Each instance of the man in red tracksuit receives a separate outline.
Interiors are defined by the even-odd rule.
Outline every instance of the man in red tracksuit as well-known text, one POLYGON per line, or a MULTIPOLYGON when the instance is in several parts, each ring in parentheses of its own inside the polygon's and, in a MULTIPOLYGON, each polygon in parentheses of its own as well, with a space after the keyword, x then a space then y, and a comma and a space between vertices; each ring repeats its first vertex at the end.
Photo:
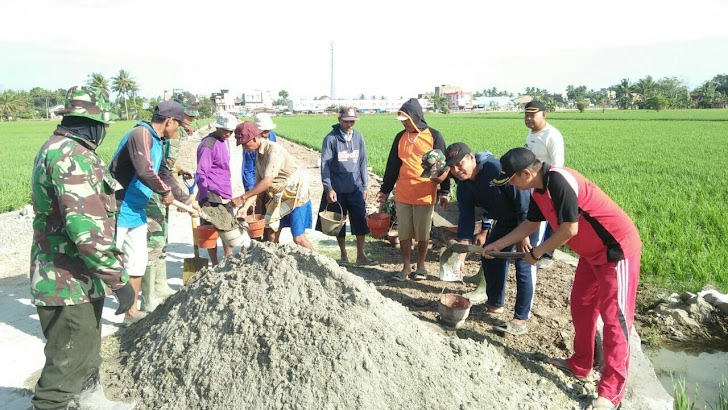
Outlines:
POLYGON ((541 221, 546 220, 556 232, 542 244, 532 249, 524 258, 534 265, 542 255, 566 243, 580 256, 576 270, 571 296, 571 313, 575 331, 573 356, 567 359, 548 359, 547 362, 573 374, 577 378, 586 378, 592 370, 597 319, 601 315, 604 322, 603 345, 605 366, 598 388, 598 396, 586 409, 617 409, 624 395, 629 362, 629 336, 632 329, 642 246, 637 229, 628 215, 596 185, 572 169, 541 163, 529 148, 513 148, 500 158, 502 174, 492 182, 497 185, 509 183, 520 189, 533 189, 527 219, 509 234, 485 247, 482 255, 488 259, 487 251, 497 251, 526 237, 536 229, 541 221))

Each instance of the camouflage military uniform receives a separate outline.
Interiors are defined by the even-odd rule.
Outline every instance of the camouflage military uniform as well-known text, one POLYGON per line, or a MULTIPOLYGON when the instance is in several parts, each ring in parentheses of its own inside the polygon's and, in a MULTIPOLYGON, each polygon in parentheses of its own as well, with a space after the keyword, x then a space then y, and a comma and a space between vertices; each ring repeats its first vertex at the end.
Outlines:
MULTIPOLYGON (((153 193, 147 206, 146 210, 148 225, 147 243, 148 243, 149 260, 143 280, 142 293, 142 303, 141 310, 146 311, 153 311, 157 304, 157 297, 165 298, 175 292, 168 286, 166 274, 166 245, 168 241, 168 230, 169 208, 163 205, 159 194, 153 193), (157 292, 153 295, 152 288, 157 292)), ((159 173, 162 178, 171 188, 175 199, 189 205, 192 201, 186 190, 181 188, 174 178, 175 166, 180 147, 180 139, 165 139, 163 149, 163 158, 159 173)), ((198 115, 197 107, 198 102, 195 96, 188 92, 173 95, 173 99, 184 107, 185 114, 193 117, 198 115)), ((186 136, 186 129, 179 127, 179 137, 186 136)))
POLYGON ((38 381, 32 402, 36 409, 64 408, 81 391, 85 381, 97 373, 101 362, 100 349, 100 320, 105 296, 123 287, 128 278, 122 264, 122 252, 114 246, 115 215, 117 206, 114 194, 117 184, 95 150, 105 134, 103 126, 113 118, 109 111, 108 96, 104 90, 94 87, 73 87, 68 93, 69 102, 63 112, 64 121, 40 149, 35 159, 32 175, 32 199, 35 215, 33 223, 34 232, 30 265, 31 302, 36 305, 43 333, 48 340, 45 348, 46 364, 38 381), (97 140, 70 133, 65 117, 80 117, 96 131, 97 140))

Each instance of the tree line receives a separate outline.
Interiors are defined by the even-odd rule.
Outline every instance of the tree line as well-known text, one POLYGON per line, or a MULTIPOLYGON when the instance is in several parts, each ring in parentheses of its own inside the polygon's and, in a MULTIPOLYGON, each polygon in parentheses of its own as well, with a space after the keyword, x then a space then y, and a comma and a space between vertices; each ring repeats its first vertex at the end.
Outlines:
MULTIPOLYGON (((568 85, 564 94, 552 93, 545 89, 534 87, 526 87, 523 93, 518 94, 492 87, 474 93, 474 97, 498 97, 505 96, 513 99, 519 95, 529 95, 542 101, 551 110, 561 107, 574 107, 582 111, 591 104, 605 108, 632 109, 656 109, 725 108, 728 104, 728 75, 720 74, 691 90, 685 82, 675 77, 666 77, 656 80, 649 75, 634 82, 627 78, 622 79, 619 83, 599 90, 589 89, 585 86, 568 85)), ((139 90, 138 84, 129 71, 121 69, 116 75, 108 79, 100 73, 95 72, 88 75, 86 84, 101 87, 117 95, 113 103, 112 111, 124 119, 135 119, 150 120, 155 106, 161 102, 162 97, 148 98, 140 98, 137 94, 139 90)), ((19 119, 41 119, 50 117, 49 109, 64 103, 66 89, 51 90, 35 87, 30 90, 5 90, 0 93, 0 120, 19 119)), ((198 96, 200 103, 200 117, 210 118, 215 112, 215 102, 208 96, 198 96)), ((284 105, 288 102, 289 93, 282 89, 275 104, 284 105)), ((439 101, 434 95, 435 105, 447 110, 447 99, 442 95, 439 101)))
MULTIPOLYGON (((666 77, 656 80, 649 75, 634 82, 627 78, 622 79, 619 83, 599 90, 589 89, 585 86, 568 85, 564 94, 552 93, 547 90, 534 87, 526 87, 523 94, 532 96, 540 100, 551 109, 574 106, 582 110, 590 104, 603 107, 626 109, 656 109, 725 108, 728 104, 728 75, 720 74, 691 90, 685 82, 675 77, 666 77)), ((497 97, 506 96, 512 98, 518 96, 513 93, 493 87, 474 94, 475 97, 497 97)))
MULTIPOLYGON (((101 87, 109 91, 112 97, 116 93, 116 97, 112 102, 112 111, 123 119, 131 119, 150 120, 155 107, 162 101, 162 97, 142 98, 138 96, 139 88, 138 84, 129 71, 121 69, 116 75, 108 79, 103 74, 95 72, 88 75, 86 85, 101 87)), ((28 91, 22 90, 5 90, 0 93, 0 120, 25 119, 47 119, 52 114, 49 110, 55 106, 64 105, 67 89, 48 90, 40 87, 35 87, 28 91)), ((199 110, 202 118, 211 118, 215 110, 214 102, 208 97, 199 96, 200 104, 199 110)))

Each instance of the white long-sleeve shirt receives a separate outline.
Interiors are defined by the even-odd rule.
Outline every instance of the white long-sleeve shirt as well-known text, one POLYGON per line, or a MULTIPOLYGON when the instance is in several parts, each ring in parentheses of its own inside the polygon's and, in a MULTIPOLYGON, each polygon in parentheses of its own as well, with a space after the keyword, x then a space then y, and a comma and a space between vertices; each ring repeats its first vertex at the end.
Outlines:
POLYGON ((564 167, 564 143, 562 133, 551 125, 547 124, 541 131, 535 133, 530 132, 527 137, 525 146, 532 150, 537 159, 543 162, 548 163, 553 166, 560 167, 564 167))

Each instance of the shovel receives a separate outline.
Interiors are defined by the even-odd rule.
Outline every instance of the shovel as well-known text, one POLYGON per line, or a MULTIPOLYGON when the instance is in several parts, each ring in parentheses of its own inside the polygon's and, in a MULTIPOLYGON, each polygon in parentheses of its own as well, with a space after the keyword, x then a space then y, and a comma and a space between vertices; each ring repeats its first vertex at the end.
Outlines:
MULTIPOLYGON (((471 252, 476 253, 482 253, 483 249, 481 246, 461 243, 457 242, 453 242, 446 247, 441 254, 439 259, 440 269, 440 277, 452 277, 460 275, 460 255, 458 254, 471 252)), ((489 251, 487 255, 497 258, 521 258, 525 256, 525 252, 499 252, 489 251)))
MULTIPOLYGON (((202 269, 208 267, 208 259, 199 257, 199 251, 197 235, 197 218, 193 217, 191 218, 192 224, 194 258, 184 258, 183 263, 183 272, 182 279, 184 284, 192 275, 202 269)), ((174 200, 172 205, 184 210, 191 214, 199 213, 200 217, 207 219, 203 211, 198 212, 193 208, 188 206, 181 202, 174 200)), ((193 193, 194 185, 191 186, 187 185, 191 195, 193 193)))
POLYGON ((192 258, 184 258, 183 263, 183 274, 182 279, 184 283, 194 274, 204 268, 208 268, 208 259, 200 257, 197 236, 197 218, 191 218, 192 222, 193 241, 194 257, 192 258))

